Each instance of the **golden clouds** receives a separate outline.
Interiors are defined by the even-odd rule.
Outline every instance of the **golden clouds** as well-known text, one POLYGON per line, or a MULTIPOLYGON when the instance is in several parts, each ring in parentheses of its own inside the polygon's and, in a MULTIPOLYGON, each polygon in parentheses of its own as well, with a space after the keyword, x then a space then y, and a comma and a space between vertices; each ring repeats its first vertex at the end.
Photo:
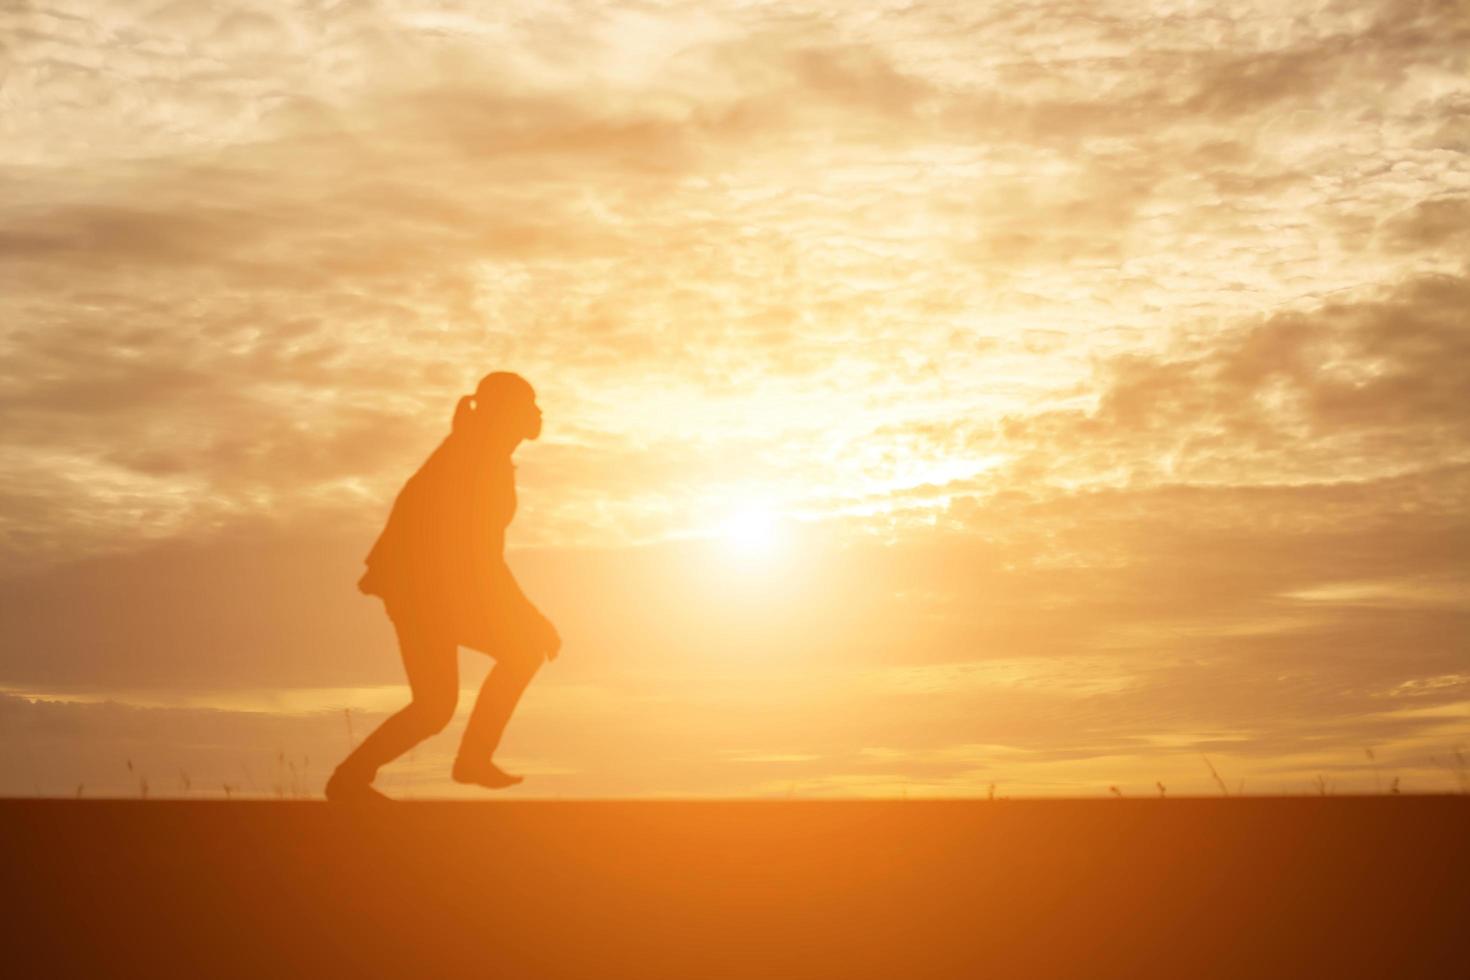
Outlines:
POLYGON ((982 29, 960 8, 925 8, 875 23, 830 9, 791 19, 716 8, 694 15, 547 7, 526 18, 383 4, 346 13, 169 8, 90 24, 37 12, 16 30, 27 106, 85 105, 113 70, 157 85, 162 64, 190 85, 114 93, 143 122, 120 132, 100 116, 85 151, 15 130, 31 161, 28 201, 3 213, 3 253, 30 287, 7 299, 20 374, 52 380, 22 383, 15 432, 98 454, 54 406, 70 388, 185 406, 214 435, 189 434, 158 405, 130 438, 137 461, 191 454, 216 506, 229 513, 300 493, 357 509, 359 498, 330 488, 367 477, 380 490, 442 423, 440 405, 488 363, 511 360, 541 381, 573 446, 550 431, 545 458, 608 444, 607 466, 559 476, 533 504, 550 541, 644 539, 690 527, 699 501, 730 479, 700 463, 760 444, 753 475, 808 512, 905 482, 895 471, 944 472, 951 449, 889 441, 896 420, 964 433, 1099 395, 1090 357, 1155 353, 1172 331, 1228 346, 1243 308, 1310 310, 1320 296, 1444 267, 1457 193, 1422 114, 1453 120, 1445 94, 1455 35, 1420 8, 1349 18, 1211 20, 1202 37, 1122 4, 1097 21, 1072 20, 1062 8, 1010 8, 982 29), (1378 133, 1404 151, 1392 182, 1371 176, 1388 147, 1333 136, 1366 77, 1394 88, 1378 133), (303 423, 321 438, 396 426, 402 436, 340 454, 305 472, 264 465, 303 423), (603 495, 599 520, 574 488, 615 480, 639 459, 665 478, 640 500, 603 495), (164 395, 156 374, 193 372, 231 390, 223 399, 164 395), (88 361, 35 369, 55 343, 92 346, 88 361), (1362 243, 1352 237, 1387 214, 1384 233, 1362 243))

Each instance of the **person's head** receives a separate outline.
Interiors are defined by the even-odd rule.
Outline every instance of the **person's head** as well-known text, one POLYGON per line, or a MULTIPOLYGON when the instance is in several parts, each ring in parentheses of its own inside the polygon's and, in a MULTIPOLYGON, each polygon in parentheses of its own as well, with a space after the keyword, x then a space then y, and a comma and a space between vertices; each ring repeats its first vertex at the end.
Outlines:
POLYGON ((536 403, 534 390, 524 378, 512 372, 497 371, 486 375, 479 383, 473 396, 462 396, 457 406, 454 421, 454 431, 473 432, 490 447, 502 448, 508 451, 524 439, 535 440, 541 434, 542 414, 536 403))

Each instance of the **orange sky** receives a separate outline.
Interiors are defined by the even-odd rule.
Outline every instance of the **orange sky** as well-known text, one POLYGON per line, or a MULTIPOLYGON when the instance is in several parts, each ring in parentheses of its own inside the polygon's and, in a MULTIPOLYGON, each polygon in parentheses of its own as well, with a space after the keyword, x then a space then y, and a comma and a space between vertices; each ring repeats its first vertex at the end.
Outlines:
MULTIPOLYGON (((1470 717, 1470 22, 1455 3, 620 3, 84 4, 66 1, 0 11, 0 792, 154 793, 307 791, 405 690, 387 619, 353 584, 396 490, 447 430, 455 399, 490 369, 518 370, 538 387, 546 434, 517 453, 522 508, 510 533, 512 567, 566 636, 565 653, 534 682, 502 750, 529 795, 1007 795, 1216 792, 1205 754, 1235 791, 1350 791, 1452 789, 1464 779, 1470 717), (770 549, 735 549, 721 530, 746 510, 772 524, 770 549)), ((444 795, 457 725, 383 777, 390 793, 444 795)), ((487 663, 464 655, 467 696, 487 663)))

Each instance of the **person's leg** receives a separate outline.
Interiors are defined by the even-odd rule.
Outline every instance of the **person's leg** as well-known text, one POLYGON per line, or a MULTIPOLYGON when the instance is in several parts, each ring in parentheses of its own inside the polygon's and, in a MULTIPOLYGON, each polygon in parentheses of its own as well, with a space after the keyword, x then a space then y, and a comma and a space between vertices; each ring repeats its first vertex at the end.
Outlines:
POLYGON ((453 770, 453 779, 498 789, 521 782, 522 777, 507 774, 493 762, 492 758, 511 715, 522 694, 545 658, 526 649, 503 652, 486 678, 470 715, 453 770))
POLYGON ((379 795, 369 787, 379 768, 397 758, 428 737, 442 730, 453 717, 458 695, 457 647, 453 641, 437 635, 410 615, 391 616, 413 696, 410 704, 388 718, 362 741, 337 768, 327 785, 327 796, 331 798, 379 795))

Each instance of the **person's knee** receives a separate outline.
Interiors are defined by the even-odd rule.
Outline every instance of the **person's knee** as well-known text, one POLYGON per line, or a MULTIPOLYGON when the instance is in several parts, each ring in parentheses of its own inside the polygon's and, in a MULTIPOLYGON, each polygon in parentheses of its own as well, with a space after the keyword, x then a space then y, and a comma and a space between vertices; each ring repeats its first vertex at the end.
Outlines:
POLYGON ((416 721, 420 729, 428 734, 434 734, 444 729, 452 720, 456 707, 457 693, 451 692, 450 694, 416 698, 411 706, 416 721))
POLYGON ((507 651, 500 659, 500 663, 504 665, 508 671, 528 678, 535 674, 546 658, 542 653, 529 647, 518 647, 507 651))

